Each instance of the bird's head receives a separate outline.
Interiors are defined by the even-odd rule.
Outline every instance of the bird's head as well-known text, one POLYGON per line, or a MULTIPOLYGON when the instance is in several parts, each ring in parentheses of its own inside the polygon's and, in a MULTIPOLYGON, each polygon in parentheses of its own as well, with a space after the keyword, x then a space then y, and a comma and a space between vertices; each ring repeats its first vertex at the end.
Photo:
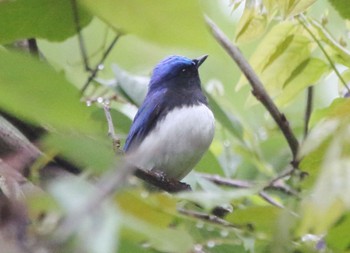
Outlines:
POLYGON ((150 89, 167 88, 173 87, 184 86, 184 88, 189 88, 188 85, 200 86, 200 81, 198 71, 199 66, 205 61, 208 56, 209 55, 205 55, 196 59, 190 59, 186 57, 180 56, 171 56, 166 58, 159 63, 154 69, 151 78, 150 85, 150 89))

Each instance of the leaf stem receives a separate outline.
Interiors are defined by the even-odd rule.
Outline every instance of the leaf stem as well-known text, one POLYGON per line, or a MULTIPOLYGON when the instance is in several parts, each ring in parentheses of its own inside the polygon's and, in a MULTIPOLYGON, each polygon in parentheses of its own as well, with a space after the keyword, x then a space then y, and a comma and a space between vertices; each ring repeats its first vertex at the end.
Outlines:
POLYGON ((349 92, 350 92, 350 88, 347 85, 345 81, 336 67, 334 63, 329 55, 324 48, 322 44, 316 37, 313 33, 308 26, 310 24, 304 15, 300 14, 297 18, 299 22, 309 34, 316 43, 322 52, 325 56, 335 73, 338 77, 341 82, 347 90, 349 92))

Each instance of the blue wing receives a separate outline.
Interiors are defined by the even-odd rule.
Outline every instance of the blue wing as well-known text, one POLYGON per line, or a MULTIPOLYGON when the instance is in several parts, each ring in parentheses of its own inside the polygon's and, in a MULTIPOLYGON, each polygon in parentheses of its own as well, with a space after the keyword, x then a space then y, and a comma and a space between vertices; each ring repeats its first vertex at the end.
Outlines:
POLYGON ((165 108, 165 104, 164 103, 165 99, 164 95, 164 91, 160 91, 152 93, 146 96, 145 100, 139 109, 136 115, 125 143, 124 150, 126 152, 130 151, 141 143, 145 137, 155 126, 157 121, 160 117, 165 108))

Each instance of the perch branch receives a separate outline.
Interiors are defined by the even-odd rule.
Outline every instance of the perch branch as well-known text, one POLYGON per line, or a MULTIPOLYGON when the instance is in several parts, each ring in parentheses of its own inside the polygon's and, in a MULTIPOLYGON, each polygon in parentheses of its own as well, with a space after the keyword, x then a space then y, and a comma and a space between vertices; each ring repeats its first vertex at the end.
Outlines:
POLYGON ((210 18, 206 17, 206 22, 212 34, 219 43, 226 51, 236 63, 246 77, 250 84, 252 88, 252 93, 263 105, 268 111, 279 127, 283 134, 291 150, 293 157, 292 164, 295 169, 298 165, 297 156, 299 145, 298 141, 290 127, 289 123, 284 114, 280 112, 275 104, 266 91, 263 85, 251 66, 236 46, 232 44, 230 40, 210 18))
POLYGON ((174 193, 182 191, 190 191, 191 187, 187 184, 177 180, 166 177, 163 173, 156 171, 148 171, 137 168, 135 171, 134 175, 148 183, 149 183, 165 191, 170 193, 174 193))

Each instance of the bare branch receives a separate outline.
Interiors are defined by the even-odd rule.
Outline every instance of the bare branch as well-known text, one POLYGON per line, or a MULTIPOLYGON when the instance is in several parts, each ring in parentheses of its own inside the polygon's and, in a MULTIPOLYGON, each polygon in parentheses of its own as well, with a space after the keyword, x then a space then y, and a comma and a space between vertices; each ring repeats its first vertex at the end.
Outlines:
POLYGON ((289 123, 283 113, 281 113, 275 104, 266 91, 263 85, 254 71, 248 62, 237 47, 231 43, 231 41, 220 29, 209 17, 204 17, 206 18, 206 22, 209 27, 211 32, 215 38, 231 57, 236 63, 248 80, 252 88, 252 93, 263 105, 269 112, 279 127, 283 134, 291 150, 293 157, 292 165, 296 168, 298 164, 297 156, 299 145, 298 141, 290 127, 289 123))
POLYGON ((104 103, 104 105, 103 105, 106 118, 108 126, 108 135, 112 140, 112 142, 113 148, 116 153, 120 151, 120 140, 116 134, 115 135, 114 127, 112 119, 110 112, 110 108, 108 104, 109 103, 104 103))
POLYGON ((304 119, 304 137, 305 139, 308 134, 308 128, 311 115, 312 111, 313 103, 313 93, 314 89, 311 85, 307 90, 307 99, 305 112, 304 119))
POLYGON ((198 219, 208 221, 222 226, 229 227, 236 227, 235 225, 229 222, 214 215, 209 214, 200 212, 197 212, 192 210, 188 210, 181 208, 177 208, 177 211, 182 214, 188 216, 198 219))
POLYGON ((273 205, 280 208, 284 208, 284 206, 276 201, 269 195, 264 191, 260 191, 259 194, 259 196, 272 205, 273 205))
POLYGON ((120 33, 116 35, 116 36, 113 40, 110 45, 104 53, 101 58, 99 62, 91 72, 91 74, 88 79, 87 81, 81 90, 81 94, 84 94, 85 91, 88 87, 92 80, 96 77, 97 73, 101 70, 101 66, 102 67, 104 62, 111 51, 116 43, 119 39, 121 37, 122 33, 120 33))
POLYGON ((196 173, 198 174, 203 178, 208 180, 218 185, 233 187, 238 188, 251 188, 255 185, 253 183, 248 181, 242 180, 238 180, 226 178, 222 177, 218 175, 207 174, 203 173, 196 173))

